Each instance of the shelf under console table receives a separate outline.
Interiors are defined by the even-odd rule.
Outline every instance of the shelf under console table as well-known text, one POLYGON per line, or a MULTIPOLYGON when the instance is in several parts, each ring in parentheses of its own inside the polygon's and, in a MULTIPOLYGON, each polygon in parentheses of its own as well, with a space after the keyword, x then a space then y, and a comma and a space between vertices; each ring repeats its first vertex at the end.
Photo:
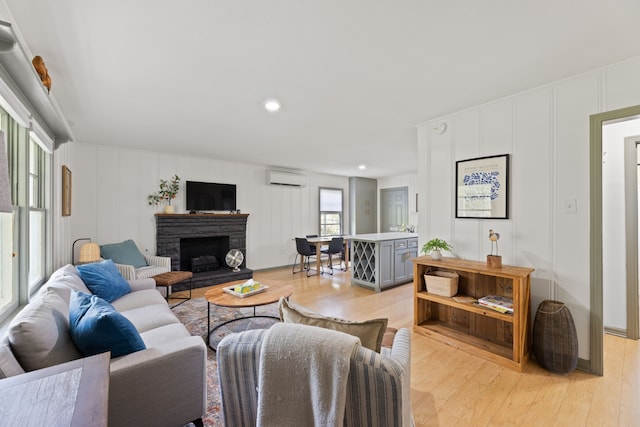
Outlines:
POLYGON ((38 426, 80 427, 88 426, 107 427, 108 420, 109 371, 110 353, 107 352, 10 377, 0 380, 0 400, 3 406, 0 410, 0 424, 25 427, 38 426))
POLYGON ((505 266, 498 268, 489 267, 483 262, 472 261, 450 258, 434 260, 429 256, 422 256, 413 259, 414 265, 414 331, 475 355, 521 372, 528 358, 530 347, 531 326, 530 297, 530 276, 534 269, 525 267, 505 266), (449 297, 441 296, 426 292, 424 273, 433 269, 454 272, 459 275, 458 294, 466 295, 478 299, 487 295, 499 295, 513 299, 514 314, 506 314, 472 303, 459 302, 449 297))

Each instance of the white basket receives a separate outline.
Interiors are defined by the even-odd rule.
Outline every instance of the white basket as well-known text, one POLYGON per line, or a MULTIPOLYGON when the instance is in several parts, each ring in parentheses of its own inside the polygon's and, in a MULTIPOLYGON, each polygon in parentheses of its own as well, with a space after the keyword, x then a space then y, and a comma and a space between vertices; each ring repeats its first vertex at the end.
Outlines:
POLYGON ((451 297, 457 294, 458 290, 458 285, 459 275, 454 272, 441 271, 437 270, 424 274, 426 289, 428 293, 447 297, 451 297))

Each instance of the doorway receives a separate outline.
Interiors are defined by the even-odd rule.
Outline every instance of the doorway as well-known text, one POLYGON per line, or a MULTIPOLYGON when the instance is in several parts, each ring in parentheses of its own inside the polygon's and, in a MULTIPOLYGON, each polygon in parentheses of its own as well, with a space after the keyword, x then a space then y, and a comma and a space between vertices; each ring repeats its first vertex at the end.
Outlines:
POLYGON ((590 298, 589 371, 596 375, 603 375, 603 340, 604 336, 603 313, 603 172, 603 140, 603 126, 608 122, 625 120, 640 117, 640 106, 635 106, 598 114, 590 116, 590 159, 589 163, 590 175, 589 179, 590 195, 590 245, 589 249, 590 255, 590 298))
POLYGON ((408 220, 408 187, 397 187, 399 188, 380 189, 380 204, 381 208, 380 227, 380 232, 399 231, 405 231, 408 220))
POLYGON ((605 333, 638 340, 638 183, 638 143, 640 132, 640 118, 626 118, 603 123, 602 156, 603 178, 602 182, 603 212, 603 320, 605 333))

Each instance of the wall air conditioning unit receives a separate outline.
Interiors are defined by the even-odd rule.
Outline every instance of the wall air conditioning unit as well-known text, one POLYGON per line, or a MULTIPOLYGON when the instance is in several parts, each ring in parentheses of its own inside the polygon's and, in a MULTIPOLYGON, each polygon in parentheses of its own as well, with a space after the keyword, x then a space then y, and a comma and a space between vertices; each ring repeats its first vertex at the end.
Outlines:
POLYGON ((305 187, 307 184, 307 177, 303 175, 294 173, 275 171, 269 170, 271 171, 267 171, 267 183, 272 185, 276 185, 296 187, 305 187))

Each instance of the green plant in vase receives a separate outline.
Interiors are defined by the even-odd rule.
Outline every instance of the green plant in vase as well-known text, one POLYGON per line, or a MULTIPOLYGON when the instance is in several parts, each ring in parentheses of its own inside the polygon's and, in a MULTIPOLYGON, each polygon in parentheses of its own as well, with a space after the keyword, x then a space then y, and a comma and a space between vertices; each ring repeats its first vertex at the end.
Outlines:
POLYGON ((147 199, 149 206, 156 206, 162 203, 165 203, 165 213, 173 213, 173 207, 170 202, 176 197, 179 190, 180 180, 179 175, 175 175, 169 180, 160 179, 159 191, 148 195, 147 199))
POLYGON ((425 254, 430 254, 432 259, 437 260, 441 259, 442 255, 441 251, 443 250, 452 251, 452 246, 448 244, 445 240, 438 238, 433 238, 425 243, 422 248, 422 252, 425 254))

